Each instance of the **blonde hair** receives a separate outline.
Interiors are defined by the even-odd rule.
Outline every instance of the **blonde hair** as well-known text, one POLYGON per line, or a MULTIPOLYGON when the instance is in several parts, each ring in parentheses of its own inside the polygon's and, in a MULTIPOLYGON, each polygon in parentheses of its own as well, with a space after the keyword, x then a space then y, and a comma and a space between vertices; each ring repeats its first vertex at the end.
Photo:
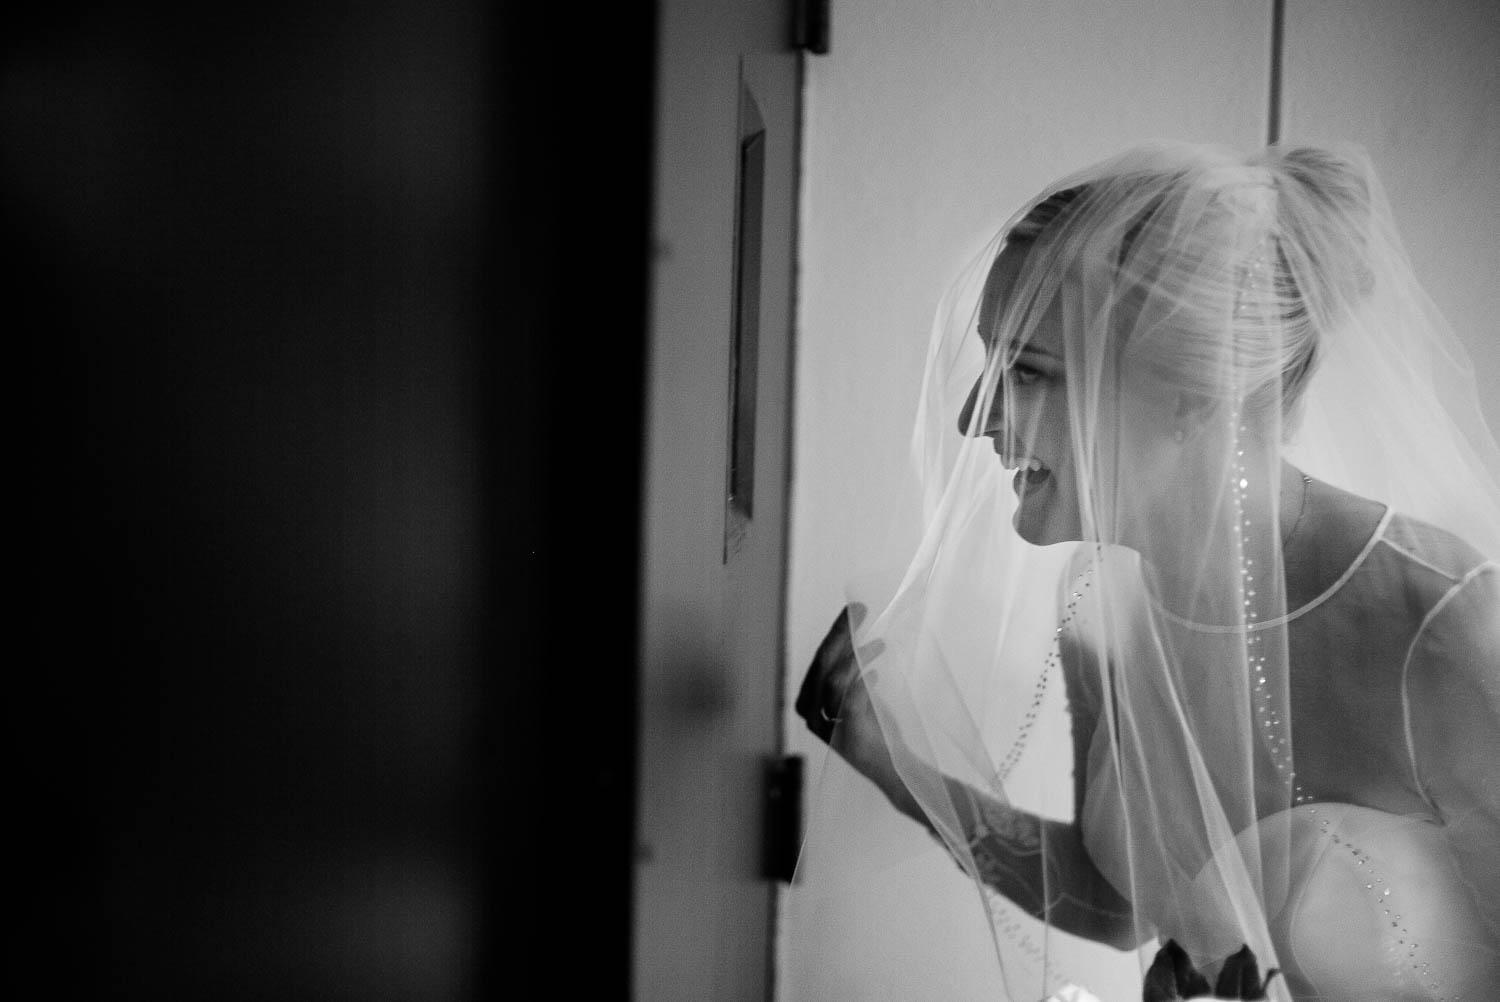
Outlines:
MULTIPOLYGON (((1248 411, 1278 404, 1283 428, 1295 427, 1303 397, 1321 359, 1320 343, 1371 290, 1366 257, 1371 193, 1362 167, 1330 150, 1304 146, 1282 150, 1275 147, 1238 165, 1209 160, 1161 163, 1149 174, 1106 175, 1045 193, 1006 232, 1006 245, 1041 258, 1040 267, 1070 267, 1077 263, 1062 256, 1087 247, 1108 255, 1120 288, 1119 303, 1146 310, 1155 284, 1186 262, 1192 278, 1211 277, 1169 304, 1172 336, 1149 350, 1151 367, 1190 393, 1225 381, 1190 371, 1195 364, 1223 365, 1223 345, 1200 343, 1223 328, 1223 317, 1230 315, 1232 355, 1248 411), (1111 197, 1109 206, 1128 210, 1128 219, 1096 211, 1101 190, 1138 182, 1153 193, 1143 202, 1111 197), (1062 239, 1075 226, 1110 234, 1105 243, 1062 239), (1202 266, 1207 259, 1219 267, 1216 271, 1202 266)), ((1189 287, 1182 274, 1169 278, 1176 294, 1189 287)), ((1134 329, 1137 315, 1112 329, 1134 329)))

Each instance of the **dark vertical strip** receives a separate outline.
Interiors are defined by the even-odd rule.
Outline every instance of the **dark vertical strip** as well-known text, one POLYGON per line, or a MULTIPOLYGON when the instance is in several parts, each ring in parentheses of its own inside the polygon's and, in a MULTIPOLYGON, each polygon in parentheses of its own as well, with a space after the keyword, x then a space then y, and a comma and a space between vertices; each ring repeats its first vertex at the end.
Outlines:
POLYGON ((1280 143, 1282 126, 1281 117, 1283 96, 1282 90, 1285 10, 1285 0, 1272 0, 1272 13, 1267 124, 1267 145, 1280 143))
POLYGON ((738 552, 753 514, 755 438, 761 287, 766 139, 764 122, 748 85, 742 79, 739 110, 740 144, 736 181, 733 327, 729 387, 729 431, 724 553, 726 563, 738 552))
POLYGON ((642 458, 657 20, 654 4, 603 5, 582 18, 569 5, 499 3, 492 87, 499 114, 494 144, 496 212, 489 220, 493 264, 487 313, 492 451, 491 629, 485 667, 484 748, 479 777, 488 803, 480 999, 515 998, 542 984, 541 995, 623 1001, 631 994, 632 893, 639 680, 637 631, 642 458))
MULTIPOLYGON (((803 154, 807 129, 806 113, 807 71, 808 55, 804 52, 797 55, 795 85, 796 95, 793 141, 795 151, 792 173, 791 242, 791 265, 792 285, 785 319, 790 341, 786 357, 786 399, 793 402, 797 401, 797 380, 800 330, 799 325, 801 259, 801 195, 805 166, 803 154)), ((781 482, 783 509, 789 522, 793 511, 791 486, 796 480, 796 443, 797 409, 794 403, 788 406, 782 446, 787 465, 781 482)), ((785 638, 788 613, 791 532, 784 532, 779 557, 782 577, 777 615, 779 635, 785 638)), ((786 644, 782 644, 776 662, 776 705, 783 708, 789 704, 786 644)), ((781 997, 777 950, 767 950, 767 993, 773 999, 781 997)), ((768 913, 768 942, 775 944, 781 919, 779 895, 772 893, 768 913)), ((784 751, 788 746, 785 713, 776 714, 776 747, 784 751)), ((798 809, 800 828, 802 808, 799 802, 798 809)))
MULTIPOLYGON (((479 659, 480 635, 523 636, 483 600, 486 546, 525 513, 521 503, 482 487, 478 471, 533 452, 519 417, 491 431, 480 419, 495 394, 479 357, 527 358, 480 319, 482 297, 497 281, 481 246, 490 238, 492 103, 487 97, 493 5, 476 0, 406 0, 190 5, 164 0, 113 6, 63 1, 29 7, 0 34, 0 224, 12 254, 4 320, 23 352, 16 447, 32 449, 30 470, 13 481, 32 509, 11 535, 23 537, 21 634, 7 666, 8 805, 22 843, 16 876, 38 881, 36 906, 19 901, 26 972, 62 997, 132 999, 458 1000, 472 997, 483 949, 475 941, 477 826, 479 688, 498 688, 508 661, 479 659)), ((532 809, 525 824, 546 831, 557 817, 532 809)))
POLYGON ((655 45, 654 5, 607 5, 583 18, 564 5, 425 0, 203 6, 59 2, 18 12, 0 36, 0 225, 13 252, 4 318, 22 353, 16 448, 30 453, 12 492, 23 495, 20 637, 8 666, 9 803, 18 829, 25 971, 63 997, 129 999, 475 1000, 528 994, 617 1001, 629 998, 640 460, 655 45))

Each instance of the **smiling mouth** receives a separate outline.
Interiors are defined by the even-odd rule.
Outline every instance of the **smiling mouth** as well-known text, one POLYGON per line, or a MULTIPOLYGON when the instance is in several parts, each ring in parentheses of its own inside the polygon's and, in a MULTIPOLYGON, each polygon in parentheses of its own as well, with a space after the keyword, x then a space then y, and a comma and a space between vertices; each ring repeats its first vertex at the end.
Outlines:
POLYGON ((1038 486, 1046 482, 1051 476, 1051 470, 1036 457, 1028 457, 1024 459, 1007 457, 1002 457, 1005 465, 1017 469, 1015 483, 1018 489, 1022 484, 1032 487, 1038 486))

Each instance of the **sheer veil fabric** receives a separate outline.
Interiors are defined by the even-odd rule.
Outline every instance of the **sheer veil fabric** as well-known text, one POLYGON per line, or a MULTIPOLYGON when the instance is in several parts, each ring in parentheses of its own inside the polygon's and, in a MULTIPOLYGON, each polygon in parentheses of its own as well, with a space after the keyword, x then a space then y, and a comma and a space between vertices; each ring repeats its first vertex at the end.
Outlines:
MULTIPOLYGON (((939 303, 912 445, 925 505, 921 542, 899 582, 851 597, 869 608, 855 635, 862 681, 900 777, 927 817, 927 843, 948 855, 980 904, 955 920, 986 924, 986 950, 964 961, 991 972, 997 996, 1030 1002, 1082 986, 1106 999, 1138 999, 1141 974, 1169 938, 1210 976, 1245 945, 1272 978, 1269 998, 1479 998, 1500 969, 1500 794, 1496 793, 1500 655, 1500 458, 1463 351, 1415 280, 1373 170, 1358 152, 1274 148, 1249 156, 1222 148, 1164 144, 1137 149, 1063 179, 1018 210, 939 303), (1136 968, 1133 993, 1097 987, 1095 972, 1124 958, 1136 968)), ((803 880, 794 894, 817 900, 831 870, 876 883, 912 849, 899 819, 832 840, 832 817, 874 817, 868 784, 831 768, 814 788, 803 880)), ((906 890, 899 908, 921 909, 921 890, 906 890)))

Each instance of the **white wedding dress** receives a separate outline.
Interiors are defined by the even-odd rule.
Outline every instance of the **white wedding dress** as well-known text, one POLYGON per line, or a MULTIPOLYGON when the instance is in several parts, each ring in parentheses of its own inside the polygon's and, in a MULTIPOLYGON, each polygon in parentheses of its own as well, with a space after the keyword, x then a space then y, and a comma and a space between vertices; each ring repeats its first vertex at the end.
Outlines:
MULTIPOLYGON (((1276 957, 1295 998, 1329 1000, 1488 1000, 1500 992, 1500 932, 1489 926, 1476 896, 1500 891, 1492 852, 1499 836, 1500 775, 1491 774, 1489 789, 1463 789, 1430 781, 1427 773, 1482 775, 1500 738, 1480 717, 1500 704, 1500 568, 1448 534, 1388 511, 1357 558, 1321 596, 1287 614, 1297 801, 1291 809, 1264 819, 1228 853, 1286 871, 1263 874, 1265 886, 1284 890, 1266 898, 1276 957), (1298 728, 1299 718, 1320 721, 1315 729, 1298 728)), ((1221 880, 1205 879, 1200 900, 1153 900, 1154 889, 1184 886, 1166 873, 1184 868, 1215 873, 1220 860, 1195 859, 1197 840, 1186 838, 1175 855, 1171 835, 1132 840, 1131 828, 1159 823, 1145 800, 1133 812, 1133 768, 1117 759, 1106 727, 1094 726, 1086 741, 1087 793, 1080 821, 1092 859, 1117 889, 1157 922, 1159 936, 1175 938, 1197 957, 1221 958, 1239 947, 1235 930, 1219 925, 1221 880)), ((1124 666, 1096 675, 1075 655, 1068 667, 1075 718, 1096 722, 1104 711, 1097 680, 1129 670, 1124 666)), ((1116 698, 1134 699, 1128 719, 1153 720, 1163 709, 1149 705, 1153 694, 1116 685, 1116 698)), ((1202 657, 1211 658, 1218 630, 1177 620, 1202 657)))

